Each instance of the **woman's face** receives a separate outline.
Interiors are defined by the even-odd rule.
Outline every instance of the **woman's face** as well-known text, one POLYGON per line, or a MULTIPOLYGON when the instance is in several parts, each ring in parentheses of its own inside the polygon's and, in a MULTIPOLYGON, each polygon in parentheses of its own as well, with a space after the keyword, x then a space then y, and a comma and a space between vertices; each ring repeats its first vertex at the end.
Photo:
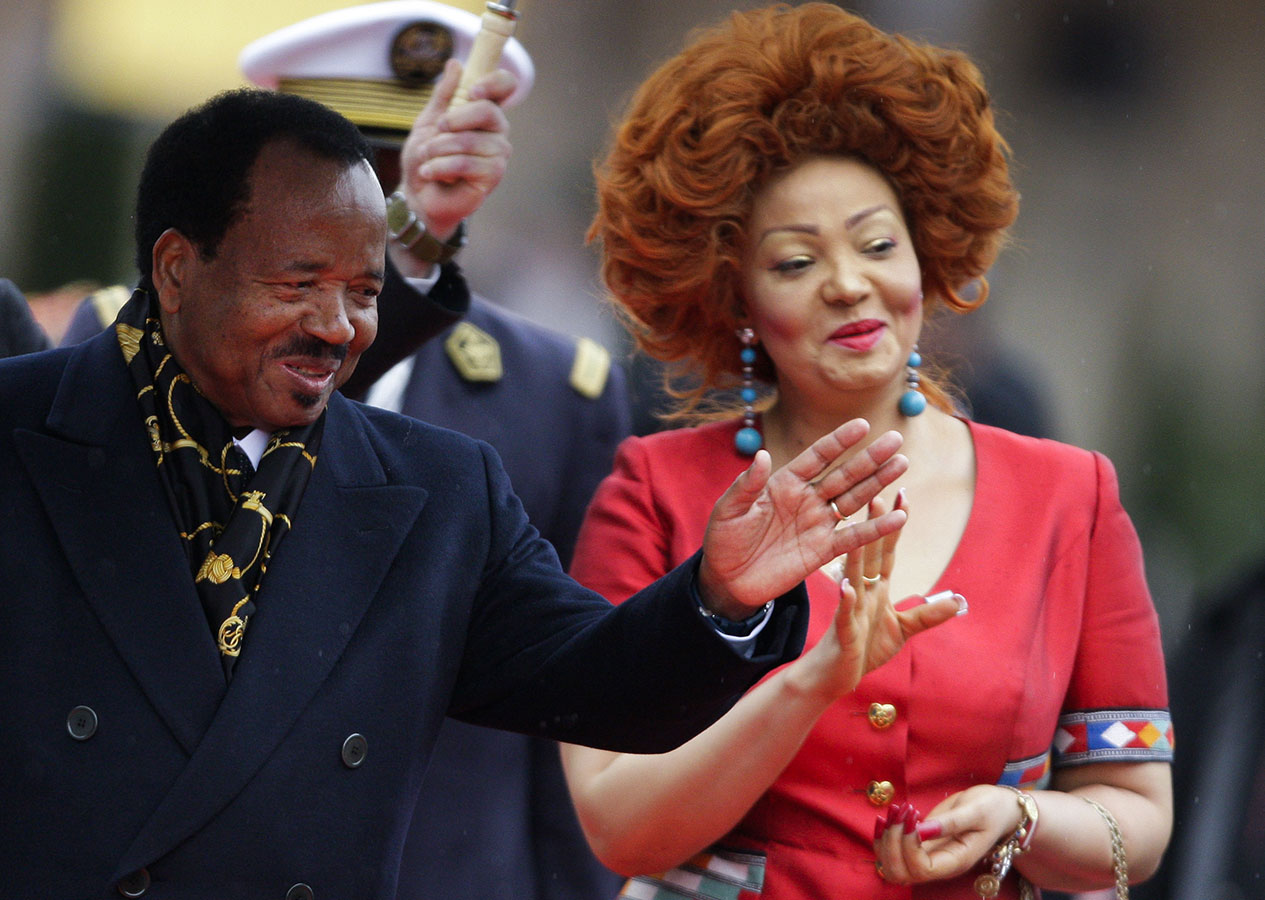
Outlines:
POLYGON ((922 309, 921 272, 895 191, 875 169, 857 159, 814 156, 771 181, 757 194, 749 226, 749 243, 744 256, 743 288, 746 314, 776 369, 780 396, 788 400, 792 393, 816 405, 875 402, 890 394, 893 405, 903 389, 904 368, 921 326, 922 309))

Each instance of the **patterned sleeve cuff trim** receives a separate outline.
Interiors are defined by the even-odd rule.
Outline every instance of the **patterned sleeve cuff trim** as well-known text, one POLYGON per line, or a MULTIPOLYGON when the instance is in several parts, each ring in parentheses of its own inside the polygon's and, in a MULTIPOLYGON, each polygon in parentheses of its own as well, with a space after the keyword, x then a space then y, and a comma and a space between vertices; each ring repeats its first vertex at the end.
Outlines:
POLYGON ((1048 751, 1036 756, 1021 760, 1011 761, 1006 764, 998 784, 1026 790, 1034 790, 1047 788, 1051 780, 1051 753, 1048 751))
POLYGON ((1114 709, 1070 712, 1060 716, 1053 743, 1053 765, 1057 767, 1104 761, 1131 762, 1171 762, 1173 757, 1174 737, 1171 717, 1167 709, 1114 709))

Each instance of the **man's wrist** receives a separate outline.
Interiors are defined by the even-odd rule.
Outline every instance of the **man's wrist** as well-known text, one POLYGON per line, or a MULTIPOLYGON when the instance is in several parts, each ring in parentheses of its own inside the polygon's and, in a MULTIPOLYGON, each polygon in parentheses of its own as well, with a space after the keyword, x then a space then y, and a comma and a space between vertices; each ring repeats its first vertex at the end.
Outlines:
POLYGON ((753 637, 767 621, 773 606, 773 601, 769 601, 750 615, 742 619, 732 620, 711 612, 701 602, 699 606, 699 612, 719 631, 725 636, 737 638, 744 638, 753 637))
POLYGON ((427 266, 448 262, 464 245, 466 240, 464 222, 459 223, 450 237, 442 241, 429 232, 425 224, 410 208, 402 191, 397 190, 386 199, 388 232, 392 244, 406 253, 413 259, 427 266))
POLYGON ((705 559, 701 559, 691 583, 694 596, 700 614, 711 621, 714 625, 723 631, 727 628, 735 630, 724 632, 731 634, 742 634, 741 629, 750 623, 752 629, 767 617, 772 605, 772 600, 757 608, 746 606, 732 600, 728 602, 718 595, 714 577, 710 580, 707 573, 705 559))

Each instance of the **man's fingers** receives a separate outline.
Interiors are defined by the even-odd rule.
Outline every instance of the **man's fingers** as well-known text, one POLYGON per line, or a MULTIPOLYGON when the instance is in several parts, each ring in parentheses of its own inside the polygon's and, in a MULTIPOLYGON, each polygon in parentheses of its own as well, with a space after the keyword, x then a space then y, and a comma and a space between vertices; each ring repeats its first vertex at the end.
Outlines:
POLYGON ((450 58, 446 63, 442 74, 436 83, 429 100, 414 120, 411 131, 415 133, 422 129, 430 127, 447 111, 460 81, 461 63, 454 58, 450 58))
POLYGON ((474 183, 484 183, 499 182, 506 172, 507 166, 506 161, 501 157, 484 157, 460 154, 442 156, 428 160, 419 167, 418 174, 426 180, 448 183, 463 181, 474 183))
POLYGON ((472 131, 439 132, 419 147, 419 162, 448 156, 469 156, 489 158, 502 157, 508 158, 512 152, 512 146, 506 136, 494 132, 472 131))
POLYGON ((853 465, 857 460, 850 461, 848 465, 826 475, 816 487, 824 498, 833 499, 841 515, 849 517, 867 505, 882 489, 896 480, 908 470, 908 459, 899 453, 886 459, 874 469, 865 464, 853 465))
POLYGON ((897 455, 903 441, 902 435, 895 431, 889 431, 879 436, 861 451, 852 456, 849 460, 821 477, 817 485, 824 493, 828 490, 836 494, 840 493, 851 484, 860 480, 897 455))
POLYGON ((812 481, 816 479, 848 450, 865 437, 869 430, 869 423, 860 418, 847 421, 831 432, 823 436, 789 462, 786 467, 791 473, 805 481, 812 481))
POLYGON ((900 510, 891 510, 877 517, 852 524, 833 533, 833 551, 835 556, 853 551, 858 547, 876 540, 901 528, 906 520, 906 514, 900 510))
POLYGON ((498 105, 502 104, 511 96, 518 85, 518 80, 512 73, 504 69, 498 69, 478 79, 470 88, 469 95, 471 101, 482 99, 490 100, 498 105))
POLYGON ((437 120, 436 127, 440 132, 458 132, 469 131, 508 134, 509 122, 501 108, 493 102, 485 101, 473 101, 454 107, 448 107, 437 120))
POLYGON ((761 449, 755 455, 750 465, 733 483, 716 503, 712 514, 726 519, 740 516, 747 512, 756 498, 767 484, 772 471, 771 458, 767 450, 761 449))

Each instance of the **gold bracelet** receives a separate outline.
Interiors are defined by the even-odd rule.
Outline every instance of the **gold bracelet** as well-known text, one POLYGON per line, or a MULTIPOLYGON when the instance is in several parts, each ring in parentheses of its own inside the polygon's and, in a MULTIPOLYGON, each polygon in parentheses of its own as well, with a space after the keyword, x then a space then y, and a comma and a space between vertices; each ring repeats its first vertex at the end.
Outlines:
POLYGON ((1117 821, 1111 812, 1094 800, 1082 795, 1081 798, 1098 812, 1105 822, 1110 833, 1113 868, 1115 876, 1115 893, 1117 900, 1129 900, 1127 862, 1122 835, 1117 821))
POLYGON ((976 878, 973 886, 978 896, 988 900, 998 895, 1003 880, 1009 871, 1014 858, 1028 850, 1037 824, 1039 812, 1034 798, 1029 793, 1008 785, 998 785, 1014 792, 1022 814, 1019 824, 1011 835, 997 844, 985 859, 989 870, 976 878))

